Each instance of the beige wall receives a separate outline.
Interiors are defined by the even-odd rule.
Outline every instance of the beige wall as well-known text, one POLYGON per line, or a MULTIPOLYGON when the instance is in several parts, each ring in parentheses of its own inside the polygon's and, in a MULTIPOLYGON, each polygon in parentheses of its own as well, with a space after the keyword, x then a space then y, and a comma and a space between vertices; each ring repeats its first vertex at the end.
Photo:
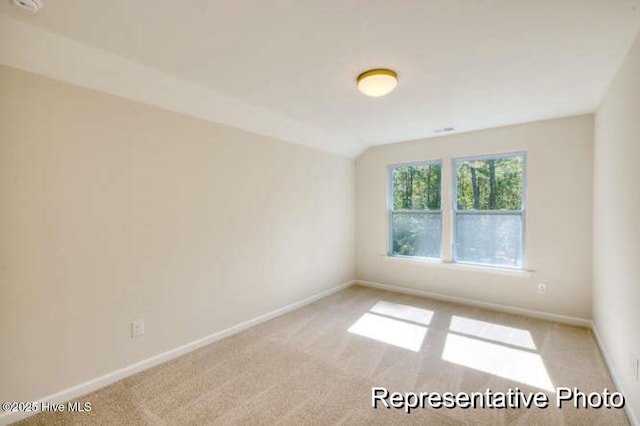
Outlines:
MULTIPOLYGON (((401 286, 451 296, 586 319, 591 319, 592 167, 593 115, 585 115, 410 142, 380 146, 368 150, 356 160, 356 205, 357 279, 383 284, 401 286), (449 236, 451 227, 450 209, 451 159, 455 157, 507 152, 527 151, 526 267, 536 272, 531 276, 494 273, 412 261, 401 261, 384 256, 388 249, 387 164, 438 159, 443 159, 443 228, 445 236, 449 236), (537 294, 537 283, 547 283, 547 294, 537 294)), ((443 245, 444 255, 450 258, 451 242, 447 238, 443 245)))
POLYGON ((29 401, 75 385, 297 301, 354 278, 354 160, 274 140, 0 66, 0 401, 29 401), (144 317, 147 333, 141 338, 130 338, 130 321, 144 317))
POLYGON ((638 217, 640 208, 640 36, 635 42, 596 114, 595 128, 594 217, 594 324, 609 359, 609 365, 626 397, 630 409, 635 413, 636 421, 640 421, 640 381, 634 379, 630 361, 632 352, 640 356, 640 221, 638 217))

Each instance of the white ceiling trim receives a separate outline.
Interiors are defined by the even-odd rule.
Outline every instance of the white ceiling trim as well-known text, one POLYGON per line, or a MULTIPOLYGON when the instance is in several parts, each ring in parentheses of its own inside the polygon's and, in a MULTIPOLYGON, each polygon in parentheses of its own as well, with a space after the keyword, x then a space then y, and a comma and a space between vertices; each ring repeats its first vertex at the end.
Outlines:
POLYGON ((239 99, 218 93, 207 88, 175 77, 138 63, 0 14, 0 63, 5 65, 125 98, 142 103, 289 142, 299 144, 353 158, 360 153, 354 150, 354 140, 340 135, 335 135, 239 99))

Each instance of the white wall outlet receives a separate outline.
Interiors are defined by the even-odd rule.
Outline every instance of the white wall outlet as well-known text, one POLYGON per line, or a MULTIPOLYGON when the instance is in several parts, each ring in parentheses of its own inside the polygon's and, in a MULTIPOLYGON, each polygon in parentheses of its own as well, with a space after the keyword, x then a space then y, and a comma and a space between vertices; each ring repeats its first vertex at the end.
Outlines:
POLYGON ((547 291, 547 285, 543 283, 539 283, 538 286, 538 293, 543 294, 545 294, 547 291))
POLYGON ((145 330, 144 320, 142 319, 138 319, 131 322, 131 329, 132 337, 138 337, 144 334, 145 330))
POLYGON ((633 354, 632 352, 631 356, 631 360, 632 374, 634 378, 636 381, 640 381, 640 354, 633 354))

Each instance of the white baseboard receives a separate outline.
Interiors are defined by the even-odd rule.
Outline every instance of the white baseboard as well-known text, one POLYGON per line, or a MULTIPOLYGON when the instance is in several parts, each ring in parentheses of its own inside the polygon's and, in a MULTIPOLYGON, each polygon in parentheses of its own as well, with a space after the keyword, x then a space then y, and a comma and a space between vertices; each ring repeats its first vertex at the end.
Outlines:
MULTIPOLYGON (((35 406, 40 407, 42 402, 61 404, 87 394, 127 377, 175 358, 232 335, 236 334, 249 328, 319 300, 353 285, 356 281, 352 280, 275 310, 210 335, 175 348, 85 382, 50 395, 37 399, 35 406)), ((6 425, 38 413, 36 412, 7 412, 0 414, 0 425, 6 425)))
MULTIPOLYGON (((618 376, 616 372, 612 367, 611 358, 606 350, 595 323, 596 322, 592 322, 592 330, 595 337, 596 342, 603 356, 604 360, 616 389, 624 395, 625 393, 618 376)), ((627 402, 624 407, 626 413, 628 418, 632 425, 636 426, 640 426, 640 421, 638 416, 633 412, 632 408, 627 402)))
POLYGON ((591 328, 591 320, 580 318, 515 307, 504 305, 478 301, 470 299, 434 293, 428 291, 393 285, 384 284, 368 281, 356 280, 356 283, 366 287, 413 295, 430 298, 443 301, 456 303, 469 306, 485 308, 491 310, 514 314, 573 325, 591 328))

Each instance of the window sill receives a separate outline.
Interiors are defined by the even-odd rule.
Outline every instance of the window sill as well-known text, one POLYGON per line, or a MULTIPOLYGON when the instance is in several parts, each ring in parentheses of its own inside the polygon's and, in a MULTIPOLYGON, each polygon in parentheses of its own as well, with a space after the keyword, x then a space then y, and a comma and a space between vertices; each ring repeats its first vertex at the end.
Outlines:
POLYGON ((534 270, 525 270, 504 268, 451 262, 435 259, 409 257, 395 256, 390 256, 386 254, 381 255, 383 260, 387 261, 419 265, 424 265, 430 267, 435 267, 448 269, 487 273, 493 274, 514 276, 519 277, 530 277, 534 276, 535 272, 534 270))

